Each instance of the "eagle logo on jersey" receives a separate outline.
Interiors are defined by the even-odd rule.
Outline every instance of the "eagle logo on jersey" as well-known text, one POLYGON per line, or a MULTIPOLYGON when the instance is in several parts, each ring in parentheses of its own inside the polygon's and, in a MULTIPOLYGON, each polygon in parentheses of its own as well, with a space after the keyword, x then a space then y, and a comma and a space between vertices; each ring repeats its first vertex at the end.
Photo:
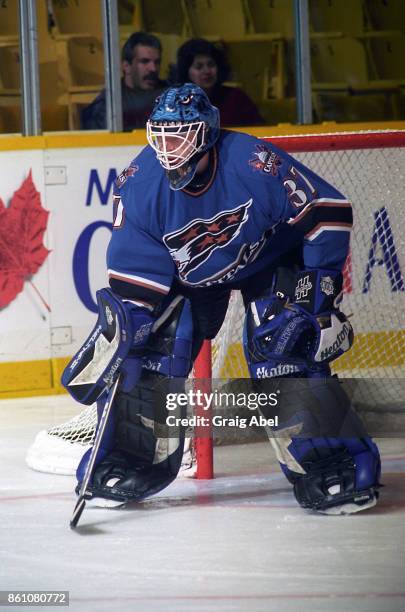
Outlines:
POLYGON ((225 247, 239 235, 242 226, 248 218, 248 210, 254 200, 250 199, 245 203, 231 210, 223 211, 209 219, 195 219, 182 228, 163 236, 163 240, 171 255, 178 269, 180 277, 185 281, 191 272, 203 264, 215 250, 225 247))
POLYGON ((256 149, 253 153, 254 157, 247 162, 255 170, 260 170, 267 174, 271 174, 273 176, 277 176, 278 172, 278 167, 281 166, 282 162, 281 158, 274 152, 264 145, 256 145, 256 149))

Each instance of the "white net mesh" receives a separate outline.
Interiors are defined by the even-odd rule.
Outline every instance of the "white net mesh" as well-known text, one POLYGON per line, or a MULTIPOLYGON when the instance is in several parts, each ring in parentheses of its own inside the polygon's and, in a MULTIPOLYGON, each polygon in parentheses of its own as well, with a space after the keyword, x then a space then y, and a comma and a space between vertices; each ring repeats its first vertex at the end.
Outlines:
POLYGON ((50 428, 47 432, 49 436, 54 436, 59 438, 63 438, 67 442, 73 444, 78 444, 85 447, 90 445, 93 441, 95 428, 97 423, 97 416, 96 405, 91 405, 68 421, 57 426, 50 428))
MULTIPOLYGON (((345 293, 341 309, 348 314, 352 314, 351 321, 356 335, 354 345, 350 352, 334 363, 334 369, 340 376, 355 377, 393 378, 405 376, 405 285, 401 270, 405 271, 405 245, 404 230, 405 216, 402 193, 405 182, 405 148, 372 148, 352 150, 324 150, 293 154, 302 162, 335 186, 352 201, 354 209, 354 227, 351 240, 351 253, 345 269, 345 293)), ((214 343, 213 358, 213 378, 232 378, 247 377, 248 373, 241 342, 244 317, 242 301, 239 295, 234 292, 223 328, 214 343)), ((319 146, 329 146, 329 140, 320 138, 319 146)), ((280 145, 288 149, 288 138, 280 145)))
POLYGON ((96 404, 88 407, 69 420, 57 426, 39 432, 27 452, 26 461, 29 467, 38 471, 69 475, 74 474, 80 459, 93 442, 97 420, 96 404))
MULTIPOLYGON (((371 134, 364 135, 370 140, 370 148, 353 148, 335 150, 342 147, 341 135, 317 137, 316 151, 294 154, 298 159, 340 190, 354 205, 354 227, 351 243, 351 254, 345 270, 345 294, 341 309, 347 314, 352 313, 351 322, 355 332, 355 342, 350 352, 332 364, 340 376, 391 379, 405 377, 405 287, 402 270, 405 274, 405 214, 402 195, 405 183, 405 147, 401 146, 374 147, 371 134)), ((73 419, 38 435, 31 449, 31 460, 27 462, 35 469, 73 474, 79 456, 92 441, 96 422, 96 407, 89 407, 73 419), (62 467, 55 469, 58 460, 63 454, 62 467), (70 468, 65 467, 68 456, 72 458, 70 468)), ((244 312, 240 295, 233 292, 226 320, 213 345, 213 378, 243 378, 249 376, 242 346, 242 334, 244 312)), ((397 387, 388 382, 380 386, 380 400, 395 405, 402 400, 397 394, 397 387)), ((293 139, 285 138, 271 141, 288 150, 293 139)), ((301 136, 302 150, 306 148, 306 138, 301 136)))

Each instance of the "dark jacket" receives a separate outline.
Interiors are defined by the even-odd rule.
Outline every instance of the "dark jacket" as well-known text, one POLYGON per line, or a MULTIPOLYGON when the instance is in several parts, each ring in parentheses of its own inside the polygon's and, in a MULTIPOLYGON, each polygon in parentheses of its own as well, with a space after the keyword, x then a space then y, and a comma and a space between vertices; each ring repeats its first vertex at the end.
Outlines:
POLYGON ((220 85, 214 88, 209 97, 212 104, 218 108, 220 112, 220 122, 222 127, 233 126, 251 126, 264 124, 264 120, 260 114, 255 104, 247 94, 239 88, 220 85))
MULTIPOLYGON (((139 88, 133 89, 127 86, 122 78, 121 85, 123 115, 123 131, 131 131, 138 128, 144 128, 154 105, 156 99, 166 87, 165 81, 159 81, 158 87, 153 90, 143 90, 139 88)), ((83 109, 81 116, 81 128, 89 130, 106 129, 106 101, 105 90, 102 90, 92 103, 83 109)))

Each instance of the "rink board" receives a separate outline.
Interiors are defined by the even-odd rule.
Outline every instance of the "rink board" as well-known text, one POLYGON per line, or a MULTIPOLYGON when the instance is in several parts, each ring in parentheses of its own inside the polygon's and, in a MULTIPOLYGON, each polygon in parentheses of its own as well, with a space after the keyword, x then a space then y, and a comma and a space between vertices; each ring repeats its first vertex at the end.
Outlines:
MULTIPOLYGON (((30 174, 43 206, 50 213, 43 243, 51 252, 36 274, 26 278, 22 292, 0 311, 0 395, 6 396, 61 392, 60 374, 69 357, 79 348, 95 322, 95 293, 96 289, 107 285, 105 254, 111 232, 112 206, 112 188, 114 179, 137 154, 145 143, 144 131, 138 131, 131 134, 62 134, 31 138, 5 137, 0 138, 0 197, 7 208, 13 196, 30 174)), ((375 126, 370 124, 343 126, 286 126, 248 130, 258 136, 272 136, 291 133, 317 133, 380 128, 405 129, 405 123, 375 126)), ((385 294, 389 288, 384 270, 379 270, 370 292, 385 294)), ((404 334, 391 326, 385 328, 383 322, 376 342, 385 343, 388 334, 404 334)), ((360 291, 365 269, 358 269, 354 258, 353 277, 358 284, 354 291, 360 291)), ((358 343, 369 342, 367 331, 367 316, 364 312, 358 343)), ((372 234, 364 237, 364 244, 369 246, 372 234)), ((364 268, 364 252, 359 260, 364 268)), ((232 346, 227 359, 232 357, 232 346)))

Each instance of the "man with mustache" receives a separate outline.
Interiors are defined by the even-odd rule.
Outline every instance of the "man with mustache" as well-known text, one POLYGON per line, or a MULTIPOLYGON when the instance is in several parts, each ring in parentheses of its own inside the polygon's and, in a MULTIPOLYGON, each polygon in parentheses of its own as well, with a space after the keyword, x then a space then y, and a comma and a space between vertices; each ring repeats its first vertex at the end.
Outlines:
MULTIPOLYGON (((139 128, 144 128, 153 107, 156 98, 166 86, 165 82, 159 79, 159 73, 162 49, 160 41, 156 36, 143 32, 135 32, 128 39, 122 49, 122 59, 123 77, 121 81, 122 106, 123 110, 123 131, 130 131, 139 128)), ((81 129, 106 129, 106 105, 105 90, 103 90, 91 104, 83 110, 81 120, 81 129)))

